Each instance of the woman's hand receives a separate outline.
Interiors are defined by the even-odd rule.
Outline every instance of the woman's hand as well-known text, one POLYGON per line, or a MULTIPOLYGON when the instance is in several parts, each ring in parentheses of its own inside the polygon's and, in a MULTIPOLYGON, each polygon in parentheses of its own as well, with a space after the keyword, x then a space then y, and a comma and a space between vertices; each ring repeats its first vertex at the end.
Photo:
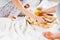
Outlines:
POLYGON ((33 20, 32 21, 41 23, 45 23, 45 21, 42 16, 36 16, 32 14, 33 15, 27 16, 29 17, 33 20))
POLYGON ((39 7, 35 9, 34 14, 36 17, 34 18, 38 21, 36 22, 45 23, 45 21, 43 17, 42 18, 43 14, 49 14, 45 11, 44 11, 42 7, 39 7))

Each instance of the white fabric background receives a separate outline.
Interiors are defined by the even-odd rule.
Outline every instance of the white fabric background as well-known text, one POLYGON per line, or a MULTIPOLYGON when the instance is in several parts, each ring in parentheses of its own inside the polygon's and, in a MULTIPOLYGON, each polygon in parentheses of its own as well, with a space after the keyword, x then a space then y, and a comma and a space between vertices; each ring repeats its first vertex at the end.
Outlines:
POLYGON ((25 17, 20 17, 22 18, 18 18, 13 21, 12 21, 8 18, 0 18, 0 40, 49 40, 45 38, 42 34, 44 32, 50 31, 51 32, 55 34, 58 32, 59 32, 59 29, 58 31, 59 27, 57 27, 57 24, 53 24, 55 25, 51 27, 52 28, 47 29, 40 27, 39 27, 35 25, 31 26, 28 24, 26 24, 25 17))
MULTIPOLYGON (((26 23, 24 16, 23 18, 17 18, 16 20, 12 21, 8 18, 0 18, 0 40, 48 40, 44 37, 43 37, 42 33, 46 31, 52 31, 50 32, 54 33, 58 32, 58 28, 56 24, 54 24, 54 26, 49 29, 45 29, 40 27, 35 26, 31 26, 27 24, 26 23), (27 30, 25 32, 24 30, 27 28, 27 30), (26 25, 27 25, 27 26, 26 27, 26 25), (35 29, 37 30, 34 30, 35 29)), ((49 7, 44 4, 44 6, 43 4, 44 8, 49 7)), ((48 2, 45 3, 48 4, 48 2)), ((52 6, 51 4, 50 7, 52 6)))
POLYGON ((0 0, 0 7, 2 7, 8 3, 8 2, 12 0, 0 0))

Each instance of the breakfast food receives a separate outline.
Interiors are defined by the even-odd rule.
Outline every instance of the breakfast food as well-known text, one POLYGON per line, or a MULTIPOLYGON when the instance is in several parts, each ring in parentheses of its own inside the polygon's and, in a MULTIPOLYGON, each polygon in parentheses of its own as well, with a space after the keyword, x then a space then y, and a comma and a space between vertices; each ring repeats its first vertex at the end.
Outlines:
POLYGON ((27 22, 32 25, 33 24, 35 23, 28 17, 27 19, 26 17, 26 22, 27 22))
POLYGON ((43 36, 47 38, 49 40, 55 40, 55 39, 52 33, 50 32, 43 32, 43 36))
POLYGON ((45 21, 45 23, 40 23, 39 21, 35 22, 29 18, 26 18, 26 20, 29 24, 34 25, 41 26, 39 27, 47 28, 51 27, 51 23, 52 24, 55 22, 56 18, 55 16, 54 18, 54 14, 44 14, 39 12, 43 9, 39 8, 37 8, 34 12, 36 16, 42 16, 45 21))
POLYGON ((34 14, 37 16, 42 16, 42 14, 40 14, 40 11, 43 9, 41 8, 37 8, 36 10, 35 8, 34 14))
POLYGON ((27 22, 31 25, 36 25, 44 28, 48 28, 52 26, 50 25, 53 24, 55 22, 56 18, 55 18, 52 20, 43 19, 45 20, 45 23, 35 22, 28 18, 26 18, 26 22, 27 22))

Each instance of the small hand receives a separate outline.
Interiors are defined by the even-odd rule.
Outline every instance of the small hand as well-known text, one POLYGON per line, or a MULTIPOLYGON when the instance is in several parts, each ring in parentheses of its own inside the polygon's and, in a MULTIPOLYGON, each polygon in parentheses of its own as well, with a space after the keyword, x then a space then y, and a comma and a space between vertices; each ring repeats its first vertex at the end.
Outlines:
POLYGON ((43 10, 39 13, 44 14, 45 14, 49 16, 53 16, 54 15, 46 11, 43 10))
POLYGON ((55 39, 53 40, 57 39, 60 39, 60 33, 55 34, 55 35, 50 32, 44 32, 43 35, 45 37, 48 39, 52 39, 50 40, 55 39))
POLYGON ((45 32, 44 31, 43 36, 49 39, 50 39, 54 38, 52 37, 52 33, 50 32, 45 32))

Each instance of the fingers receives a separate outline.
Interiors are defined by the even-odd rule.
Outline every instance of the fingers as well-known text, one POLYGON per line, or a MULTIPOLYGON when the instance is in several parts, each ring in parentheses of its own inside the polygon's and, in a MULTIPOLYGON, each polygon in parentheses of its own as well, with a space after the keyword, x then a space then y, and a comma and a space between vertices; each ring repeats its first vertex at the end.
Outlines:
POLYGON ((47 11, 43 10, 42 9, 40 13, 43 14, 49 14, 47 11))
POLYGON ((52 37, 52 33, 50 32, 45 32, 44 31, 43 36, 49 39, 54 39, 52 37))
POLYGON ((43 23, 47 22, 43 19, 42 15, 41 17, 37 17, 38 22, 43 23))
POLYGON ((40 17, 41 23, 45 23, 46 21, 42 18, 44 17, 40 17))

